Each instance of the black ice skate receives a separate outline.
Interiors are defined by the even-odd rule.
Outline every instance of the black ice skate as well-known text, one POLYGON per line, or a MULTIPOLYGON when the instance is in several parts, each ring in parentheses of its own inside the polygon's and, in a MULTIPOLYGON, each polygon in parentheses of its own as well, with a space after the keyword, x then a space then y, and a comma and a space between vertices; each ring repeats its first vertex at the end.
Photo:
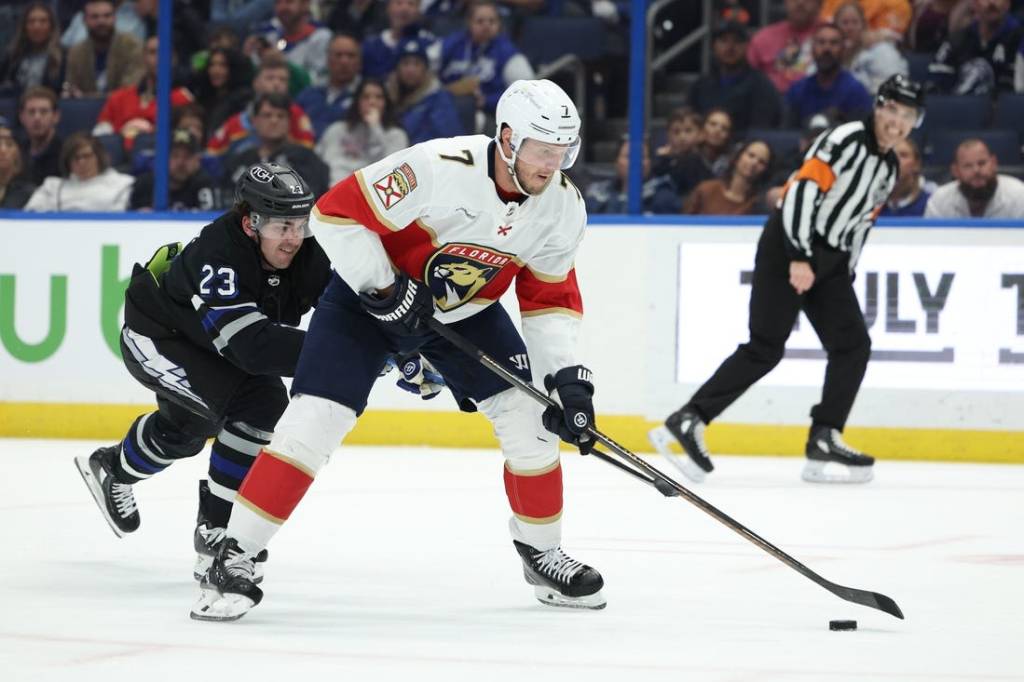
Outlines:
MULTIPOLYGON (((208 519, 206 514, 207 502, 210 495, 209 486, 207 480, 199 480, 199 509, 197 517, 197 523, 194 533, 194 547, 197 555, 193 571, 194 580, 201 581, 208 571, 216 555, 218 546, 226 535, 226 528, 213 525, 208 519)), ((269 557, 269 552, 265 549, 256 556, 256 562, 253 581, 256 585, 263 581, 264 574, 264 564, 269 557)))
POLYGON ((233 538, 225 538, 218 547, 218 551, 209 570, 202 580, 200 598, 192 608, 190 614, 191 619, 209 621, 231 621, 239 619, 262 600, 263 593, 253 580, 255 570, 256 558, 254 554, 243 552, 233 538))
POLYGON ((137 530, 140 525, 140 517, 131 484, 120 483, 113 476, 113 460, 120 455, 120 445, 100 448, 89 456, 79 456, 75 458, 75 464, 104 517, 115 534, 120 537, 137 530))
POLYGON ((685 477, 694 482, 702 482, 707 474, 714 469, 703 436, 705 423, 698 413, 691 408, 685 407, 673 413, 666 419, 665 424, 649 431, 648 436, 649 440, 658 452, 666 457, 685 477), (686 456, 681 458, 672 452, 670 445, 673 439, 681 445, 686 456))
POLYGON ((600 591, 603 586, 603 579, 598 571, 571 558, 558 547, 548 550, 538 550, 526 544, 513 540, 514 545, 522 559, 524 567, 524 577, 528 583, 535 586, 535 596, 541 602, 548 605, 573 608, 602 609, 607 605, 600 591))
POLYGON ((807 459, 802 475, 803 480, 810 482, 827 483, 866 483, 873 479, 874 458, 856 450, 845 443, 839 430, 825 426, 813 427, 805 451, 807 459))

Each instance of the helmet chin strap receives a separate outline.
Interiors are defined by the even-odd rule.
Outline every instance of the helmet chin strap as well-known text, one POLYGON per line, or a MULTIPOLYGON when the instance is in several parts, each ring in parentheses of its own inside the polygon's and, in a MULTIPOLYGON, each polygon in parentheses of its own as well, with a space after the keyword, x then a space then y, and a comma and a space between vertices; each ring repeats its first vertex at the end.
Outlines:
POLYGON ((513 149, 511 157, 506 157, 503 151, 501 141, 499 138, 497 146, 500 157, 505 164, 508 171, 518 192, 529 196, 533 194, 526 190, 519 181, 517 173, 515 169, 515 163, 517 155, 513 149))

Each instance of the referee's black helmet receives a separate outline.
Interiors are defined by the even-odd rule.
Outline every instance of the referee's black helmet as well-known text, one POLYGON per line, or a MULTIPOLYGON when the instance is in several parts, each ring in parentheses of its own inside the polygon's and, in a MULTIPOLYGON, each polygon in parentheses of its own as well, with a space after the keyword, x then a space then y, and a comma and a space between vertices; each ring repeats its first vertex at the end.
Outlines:
POLYGON ((875 102, 876 106, 880 106, 889 101, 893 101, 916 108, 920 112, 924 111, 925 96, 924 89, 922 85, 901 74, 894 74, 883 82, 878 89, 875 102))
POLYGON ((313 207, 315 198, 312 191, 302 177, 291 168, 285 165, 272 162, 261 162, 250 167, 241 175, 236 184, 235 198, 238 203, 244 202, 252 212, 264 218, 278 217, 287 218, 306 218, 313 207))

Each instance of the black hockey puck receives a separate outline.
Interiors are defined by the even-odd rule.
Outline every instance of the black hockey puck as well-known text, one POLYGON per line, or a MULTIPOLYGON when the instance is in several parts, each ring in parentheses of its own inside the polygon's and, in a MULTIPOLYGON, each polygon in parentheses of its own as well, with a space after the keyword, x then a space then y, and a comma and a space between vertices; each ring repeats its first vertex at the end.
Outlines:
POLYGON ((857 630, 857 622, 854 620, 831 620, 829 623, 829 629, 834 631, 857 630))

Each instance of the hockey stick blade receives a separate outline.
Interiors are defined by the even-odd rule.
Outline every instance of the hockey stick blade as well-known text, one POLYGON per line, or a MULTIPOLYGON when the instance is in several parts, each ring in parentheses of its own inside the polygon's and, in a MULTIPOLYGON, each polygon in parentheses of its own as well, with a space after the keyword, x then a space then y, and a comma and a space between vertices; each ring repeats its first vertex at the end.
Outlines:
MULTIPOLYGON (((664 495, 681 497, 738 534, 802 575, 844 600, 879 610, 900 619, 904 618, 902 611, 892 598, 878 593, 844 586, 829 581, 688 489, 598 430, 590 427, 588 433, 625 462, 616 462, 617 467, 652 485, 664 495)), ((511 386, 526 393, 545 406, 558 406, 555 401, 530 383, 523 380, 494 360, 468 340, 435 318, 427 320, 430 328, 468 355, 478 360, 483 366, 502 378, 511 386)), ((615 461, 605 453, 600 453, 605 461, 615 461)))

